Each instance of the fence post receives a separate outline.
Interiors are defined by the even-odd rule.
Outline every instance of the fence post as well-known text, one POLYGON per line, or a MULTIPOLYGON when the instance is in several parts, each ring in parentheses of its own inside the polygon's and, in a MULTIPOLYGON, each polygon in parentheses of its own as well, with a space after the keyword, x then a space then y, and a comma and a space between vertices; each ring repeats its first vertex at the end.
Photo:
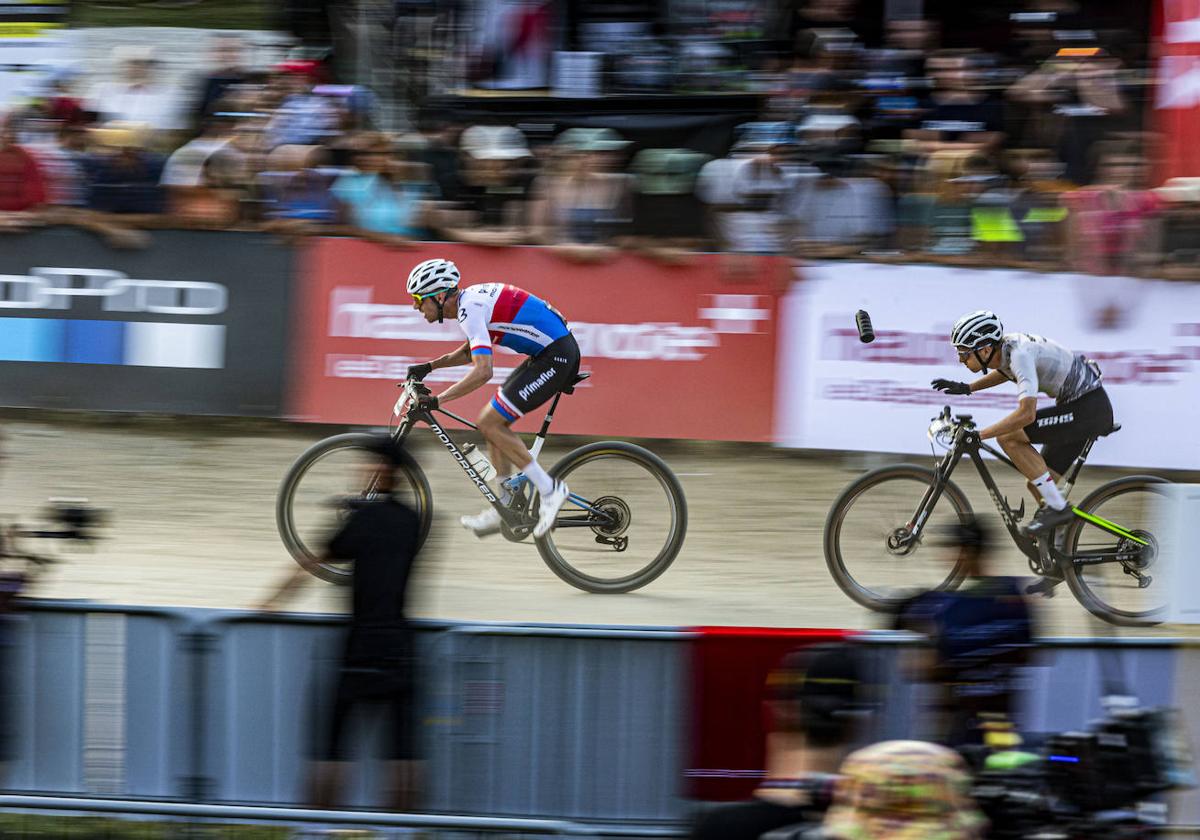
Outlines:
POLYGON ((190 677, 188 681, 190 707, 189 711, 191 739, 189 767, 191 772, 183 778, 183 795, 192 802, 206 802, 212 793, 213 780, 207 773, 207 753, 209 686, 209 654, 216 650, 217 635, 204 629, 194 629, 180 636, 180 647, 187 658, 190 677))

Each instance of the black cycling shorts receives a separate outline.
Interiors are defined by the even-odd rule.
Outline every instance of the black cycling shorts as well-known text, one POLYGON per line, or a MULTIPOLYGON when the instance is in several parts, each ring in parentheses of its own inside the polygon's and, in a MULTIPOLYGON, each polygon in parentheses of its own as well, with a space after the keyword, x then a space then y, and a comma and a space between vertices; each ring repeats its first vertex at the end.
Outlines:
POLYGON ((537 355, 527 359, 515 369, 497 391, 490 405, 507 421, 512 422, 547 402, 550 398, 572 384, 580 368, 580 355, 578 345, 573 335, 569 334, 550 344, 537 355))
POLYGON ((1110 432, 1113 426, 1113 409, 1107 393, 1101 386, 1074 400, 1038 410, 1035 421, 1023 428, 1030 442, 1043 444, 1041 453, 1049 468, 1060 475, 1066 471, 1082 451, 1088 440, 1110 432))

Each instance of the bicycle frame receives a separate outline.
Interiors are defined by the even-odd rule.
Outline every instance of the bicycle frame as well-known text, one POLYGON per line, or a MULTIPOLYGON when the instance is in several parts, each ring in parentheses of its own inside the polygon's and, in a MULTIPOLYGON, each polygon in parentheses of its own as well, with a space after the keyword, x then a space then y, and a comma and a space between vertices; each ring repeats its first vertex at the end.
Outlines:
MULTIPOLYGON (((439 407, 432 412, 409 407, 394 435, 398 442, 405 440, 416 422, 423 422, 454 459, 479 492, 499 514, 508 531, 518 540, 528 536, 536 523, 528 502, 522 510, 503 504, 487 482, 471 465, 459 445, 434 416, 435 412, 445 415, 472 430, 479 430, 477 425, 454 413, 439 407)), ((558 517, 554 527, 598 527, 612 518, 605 512, 595 507, 585 498, 571 492, 567 500, 588 514, 582 517, 558 517)), ((536 460, 547 439, 555 411, 562 396, 561 392, 555 395, 536 435, 530 453, 536 460)), ((413 396, 406 387, 406 392, 397 400, 396 411, 400 409, 406 396, 413 396)))
MULTIPOLYGON (((1015 513, 1001 492, 981 454, 986 452, 1016 471, 1016 465, 1000 451, 981 440, 973 426, 961 425, 970 419, 967 414, 955 419, 960 422, 951 445, 935 469, 936 479, 927 490, 916 510, 910 539, 917 540, 924 524, 964 453, 972 461, 1013 541, 1029 560, 1033 570, 1040 574, 1046 572, 1042 551, 1037 540, 1024 534, 1016 522, 1024 509, 1024 499, 1015 513)), ((1120 560, 1120 550, 1116 547, 1065 554, 1051 544, 1044 549, 1055 564, 1066 561, 1080 565, 1114 562, 1120 560)), ((1120 538, 1144 545, 1148 543, 1115 523, 1073 507, 1074 513, 1086 522, 1120 538)), ((1064 476, 1065 497, 1069 493, 1095 441, 1091 438, 1064 476)))

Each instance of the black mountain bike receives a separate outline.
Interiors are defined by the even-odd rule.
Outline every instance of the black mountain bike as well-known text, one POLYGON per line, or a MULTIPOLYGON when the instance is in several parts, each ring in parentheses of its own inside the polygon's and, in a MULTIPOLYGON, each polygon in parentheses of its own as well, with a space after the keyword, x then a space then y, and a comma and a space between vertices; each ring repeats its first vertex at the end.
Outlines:
MULTIPOLYGON (((687 527, 687 506, 679 481, 666 464, 652 452, 631 443, 609 441, 587 444, 567 454, 548 471, 553 477, 566 480, 572 491, 549 534, 533 540, 542 558, 556 575, 578 589, 596 593, 625 593, 646 585, 666 571, 681 550, 687 527)), ((316 576, 333 583, 348 583, 353 572, 349 565, 323 561, 321 552, 338 520, 354 503, 374 495, 374 481, 364 478, 362 465, 371 434, 348 432, 317 442, 298 459, 286 475, 278 495, 276 515, 281 538, 294 558, 313 562, 316 576)), ((418 423, 425 423, 483 497, 501 513, 503 536, 517 543, 530 538, 537 521, 538 494, 523 474, 511 482, 512 500, 508 505, 469 462, 470 444, 465 450, 433 416, 441 413, 473 430, 476 425, 440 407, 433 412, 419 408, 417 397, 430 391, 424 384, 411 379, 401 383, 402 393, 395 405, 390 433, 402 443, 418 423)), ((410 456, 397 472, 398 486, 392 491, 419 513, 423 543, 433 518, 431 489, 421 468, 410 456)), ((579 374, 572 386, 554 397, 531 449, 535 459, 544 444, 562 393, 569 393, 591 374, 579 374)))
MULTIPOLYGON (((1158 534, 1163 532, 1158 503, 1168 482, 1155 476, 1138 475, 1117 479, 1098 488, 1073 509, 1075 518, 1039 541, 1024 534, 1019 526, 1026 504, 1014 510, 999 491, 981 454, 984 450, 1015 470, 1015 465, 1000 452, 981 440, 969 414, 952 417, 948 406, 930 423, 929 438, 947 449, 933 469, 908 464, 885 467, 864 474, 841 493, 827 516, 824 535, 825 560, 836 582, 849 597, 874 611, 892 611, 916 591, 953 590, 966 574, 959 564, 951 565, 943 552, 922 552, 925 537, 954 522, 967 520, 972 514, 967 498, 949 478, 964 454, 974 463, 1009 533, 1036 575, 1064 578, 1075 597, 1093 614, 1115 625, 1144 626, 1160 623, 1166 600, 1165 585, 1152 586, 1159 549, 1158 534)), ((1091 439, 1063 477, 1064 495, 1069 494, 1097 437, 1091 439)), ((1120 430, 1119 424, 1101 437, 1120 430)))

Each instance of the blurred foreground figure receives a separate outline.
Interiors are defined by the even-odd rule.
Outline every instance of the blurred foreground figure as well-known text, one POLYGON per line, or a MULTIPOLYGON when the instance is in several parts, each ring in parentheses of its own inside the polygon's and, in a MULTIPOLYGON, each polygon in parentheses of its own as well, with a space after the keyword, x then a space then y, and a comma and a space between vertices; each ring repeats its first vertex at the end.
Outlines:
POLYGON ((751 801, 716 807, 702 815, 691 833, 694 840, 755 840, 765 833, 786 827, 817 826, 830 802, 837 769, 851 746, 869 698, 859 652, 852 644, 820 644, 788 655, 768 679, 765 711, 769 727, 766 743, 766 775, 751 801))
MULTIPOLYGON (((354 564, 350 626, 337 679, 332 712, 311 778, 311 804, 319 808, 337 807, 348 760, 348 724, 356 705, 372 705, 387 715, 390 732, 383 756, 389 765, 386 808, 398 811, 412 810, 416 805, 419 769, 415 729, 416 674, 417 668, 414 635, 405 616, 406 592, 419 541, 418 515, 392 495, 395 468, 404 455, 389 437, 382 434, 376 444, 375 458, 364 464, 365 482, 374 481, 378 495, 370 501, 357 502, 330 542, 325 560, 348 561, 354 564)), ((265 610, 273 609, 309 576, 307 569, 298 567, 260 607, 265 610)))
POLYGON ((943 747, 919 741, 888 741, 858 750, 846 759, 821 831, 805 836, 805 840, 949 840, 972 840, 985 836, 987 822, 970 797, 970 780, 965 763, 957 753, 943 747))
POLYGON ((980 743, 985 721, 1010 720, 1017 709, 1019 670, 1029 662, 1033 630, 1029 607, 1018 578, 991 576, 988 561, 992 541, 982 523, 973 518, 946 529, 942 535, 947 544, 948 564, 961 561, 967 577, 956 591, 932 591, 916 596, 901 608, 895 627, 927 635, 932 648, 916 669, 916 676, 939 684, 939 740, 951 746, 980 743))

